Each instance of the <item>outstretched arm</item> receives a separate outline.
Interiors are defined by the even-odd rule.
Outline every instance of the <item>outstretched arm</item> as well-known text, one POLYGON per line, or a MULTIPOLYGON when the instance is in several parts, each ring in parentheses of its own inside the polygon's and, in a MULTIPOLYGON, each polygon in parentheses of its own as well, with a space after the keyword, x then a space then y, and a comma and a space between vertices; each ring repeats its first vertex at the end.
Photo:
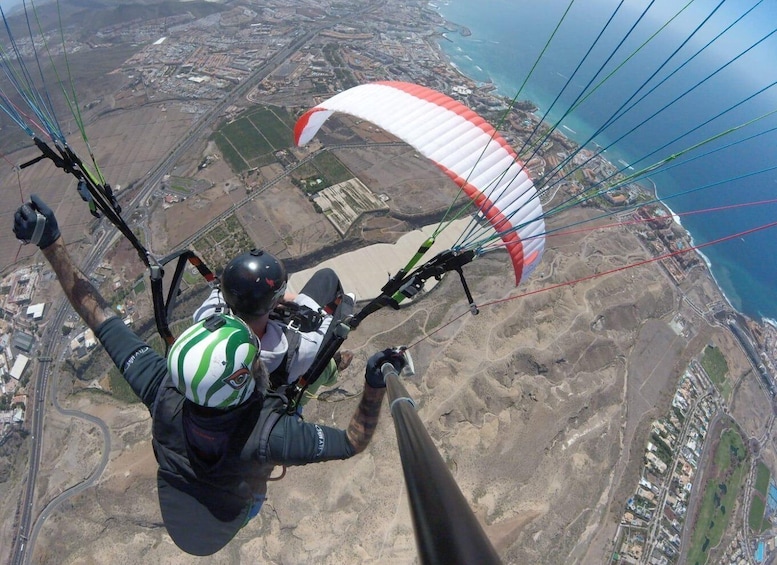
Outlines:
POLYGON ((107 302, 91 282, 75 265, 65 246, 63 239, 60 237, 42 251, 54 270, 66 296, 77 313, 94 332, 127 382, 135 393, 150 410, 156 397, 160 384, 167 374, 165 360, 154 352, 118 319, 108 325, 102 323, 117 317, 107 302))
POLYGON ((106 320, 116 315, 107 302, 91 282, 75 265, 65 246, 63 239, 60 237, 48 246, 42 249, 44 255, 54 270, 65 294, 76 312, 80 316, 90 329, 95 330, 106 320))
POLYGON ((22 205, 15 211, 13 230, 16 237, 23 242, 37 245, 53 268, 68 299, 78 314, 92 330, 96 330, 101 323, 115 316, 105 300, 94 286, 75 265, 66 248, 58 227, 58 222, 52 209, 36 194, 32 194, 29 202, 22 205))
POLYGON ((360 403, 347 428, 346 435, 348 441, 357 453, 363 451, 371 440, 377 425, 382 403, 386 390, 385 378, 382 369, 385 364, 391 364, 396 371, 400 371, 406 363, 402 354, 399 349, 386 349, 372 355, 368 360, 365 372, 365 385, 360 403))
POLYGON ((367 447, 373 436, 378 423, 382 402, 386 391, 385 387, 381 388, 374 388, 368 385, 365 385, 360 403, 349 424, 346 431, 347 440, 351 445, 356 453, 362 452, 367 447))
POLYGON ((30 202, 23 205, 15 212, 13 232, 19 240, 37 244, 55 272, 62 289, 76 312, 93 331, 138 397, 151 409, 162 381, 167 376, 166 361, 120 321, 107 302, 86 276, 76 267, 62 239, 54 212, 34 193, 30 202))

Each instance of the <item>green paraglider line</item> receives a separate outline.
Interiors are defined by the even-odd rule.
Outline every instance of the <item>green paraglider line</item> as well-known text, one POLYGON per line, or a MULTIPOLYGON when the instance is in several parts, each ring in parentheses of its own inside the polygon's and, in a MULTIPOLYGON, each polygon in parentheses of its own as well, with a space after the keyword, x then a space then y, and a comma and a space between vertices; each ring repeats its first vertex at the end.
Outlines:
MULTIPOLYGON (((666 166, 684 155, 735 132, 751 126, 777 113, 777 108, 762 115, 713 135, 681 151, 675 153, 651 165, 624 177, 621 174, 624 169, 620 169, 608 177, 595 184, 583 195, 572 196, 552 208, 545 210, 537 220, 532 220, 514 226, 510 229, 501 229, 499 224, 494 225, 495 233, 474 237, 475 228, 471 226, 468 235, 460 237, 461 246, 467 248, 481 248, 493 241, 498 241, 505 233, 516 232, 533 222, 553 216, 614 190, 647 177, 652 173, 669 171, 676 166, 687 164, 695 160, 729 148, 733 146, 777 130, 777 126, 720 147, 715 148, 679 163, 666 166), (606 185, 607 181, 620 174, 617 184, 606 185), (598 186, 605 185, 603 189, 593 190, 598 186)), ((605 213, 590 219, 566 226, 588 222, 646 204, 665 201, 684 195, 775 170, 777 165, 676 193, 630 207, 622 208, 618 211, 605 213)), ((777 83, 777 82, 748 97, 697 127, 693 131, 702 127, 721 115, 742 104, 756 95, 777 83)), ((663 146, 665 147, 691 132, 687 132, 663 146)), ((551 229, 536 235, 552 233, 551 229)), ((506 217, 507 221, 511 220, 515 213, 506 217)), ((656 153, 659 149, 650 154, 656 153)))
MULTIPOLYGON (((623 5, 626 0, 621 0, 584 55, 580 60, 578 64, 556 96, 553 101, 537 123, 517 153, 520 156, 529 145, 534 136, 539 130, 540 126, 545 123, 555 105, 560 99, 562 95, 571 84, 580 69, 602 37, 623 5)), ((616 52, 618 48, 615 48, 607 59, 599 68, 572 103, 574 104, 590 86, 616 52)), ((543 140, 547 139, 558 127, 563 120, 569 113, 568 109, 562 116, 550 129, 543 138, 543 140)), ((534 155, 525 160, 529 162, 534 155)), ((625 41, 625 37, 621 42, 625 41)))
POLYGON ((668 57, 634 93, 605 123, 598 131, 600 132, 605 128, 610 126, 633 109, 672 77, 674 76, 696 57, 703 52, 713 43, 721 37, 737 23, 758 6, 764 0, 761 0, 741 15, 733 22, 702 47, 689 57, 679 66, 627 107, 625 107, 639 92, 643 88, 666 66, 669 62, 690 40, 723 4, 726 0, 722 0, 720 4, 705 19, 683 43, 668 57))
MULTIPOLYGON (((551 172, 545 175, 550 180, 537 187, 537 193, 536 198, 540 198, 544 194, 548 192, 576 171, 579 170, 594 158, 630 134, 693 90, 715 75, 761 43, 777 31, 777 29, 759 40, 737 55, 732 59, 699 81, 692 87, 665 105, 651 116, 635 126, 616 140, 605 147, 600 148, 594 155, 562 176, 557 178, 553 178, 563 170, 564 166, 571 161, 580 150, 608 127, 617 121, 625 112, 622 107, 635 97, 636 95, 647 83, 650 79, 644 82, 634 93, 595 133, 591 135, 587 141, 579 146, 578 150, 573 152, 553 169, 551 172)), ((559 204, 555 209, 545 211, 542 217, 547 217, 591 199, 627 184, 633 180, 647 176, 650 172, 657 172, 664 165, 693 149, 697 148, 722 136, 733 132, 747 125, 751 125, 772 114, 774 112, 770 112, 762 116, 737 127, 731 128, 720 134, 710 137, 703 142, 697 144, 693 147, 677 153, 663 160, 648 166, 641 170, 634 173, 629 176, 629 181, 618 180, 616 184, 610 185, 599 191, 595 192, 591 192, 581 199, 579 196, 571 197, 564 203, 559 204)), ((679 140, 728 112, 741 105, 763 92, 772 87, 777 81, 753 94, 736 104, 720 112, 711 119, 677 137, 670 142, 635 161, 632 165, 639 162, 656 153, 662 149, 679 140)), ((763 1, 759 0, 760 1, 746 11, 714 38, 708 42, 705 46, 698 50, 673 72, 668 76, 671 76, 706 49, 715 41, 732 28, 736 23, 740 21, 763 1)), ((469 235, 463 235, 460 239, 463 246, 471 247, 476 238, 469 236, 477 230, 473 224, 469 231, 469 235)), ((621 174, 625 169, 625 167, 616 171, 608 177, 597 183, 594 187, 605 184, 609 180, 621 174)), ((543 137, 543 141, 549 137, 566 115, 570 114, 571 110, 570 108, 555 125, 543 137)), ((524 223, 519 226, 515 226, 510 230, 503 231, 497 226, 495 226, 496 231, 500 233, 508 233, 525 227, 528 223, 524 223)), ((688 40, 686 39, 659 68, 659 70, 665 66, 671 58, 688 40)), ((583 90, 578 98, 585 92, 603 67, 603 65, 583 90)), ((652 92, 670 77, 667 77, 649 91, 652 92)), ((611 52, 610 58, 613 56, 623 42, 611 52)), ((518 211, 506 217, 509 222, 518 211)), ((528 139, 531 139, 539 126, 539 123, 528 139)), ((645 95, 632 105, 631 108, 645 98, 645 95)), ((704 19, 705 23, 709 18, 718 8, 711 13, 704 19)), ((675 17, 689 5, 687 3, 675 16, 675 17)), ((562 89, 562 93, 569 83, 570 78, 562 89)), ((596 88, 598 88, 607 79, 603 79, 596 88)), ((667 170, 673 167, 665 167, 660 170, 667 170)), ((497 239, 496 237, 486 239, 486 240, 497 239)), ((629 56, 630 59, 636 52, 636 51, 629 56)), ((606 28, 609 23, 609 19, 605 26, 606 28)), ((640 17, 644 16, 646 9, 640 17)), ((698 30, 704 22, 697 27, 698 30)), ((492 202, 497 199, 491 198, 492 202)), ((632 32, 630 30, 626 37, 632 32)), ((657 70, 651 77, 659 71, 657 70)), ((614 73, 610 73, 609 78, 614 73)), ((590 91, 586 97, 590 96, 590 91)), ((523 147, 519 152, 523 152, 523 147)), ((614 11, 617 12, 618 8, 614 11)))
MULTIPOLYGON (((630 177, 643 176, 654 171, 664 163, 709 143, 724 136, 756 123, 776 113, 777 110, 773 110, 739 125, 731 127, 668 157, 663 160, 648 166, 630 175, 630 177)), ((684 132, 668 142, 633 162, 631 166, 641 162, 652 156, 676 142, 708 125, 717 119, 741 106, 752 99, 777 85, 777 79, 768 85, 691 129, 684 132)), ((647 123, 665 109, 702 83, 698 84, 681 95, 611 143, 607 146, 600 149, 593 155, 564 175, 542 186, 541 190, 546 191, 556 186, 575 172, 579 170, 604 151, 616 144, 632 133, 638 128, 647 123)), ((623 172, 627 167, 622 167, 609 176, 604 182, 623 172)), ((559 173, 560 169, 556 167, 555 171, 559 173)), ((773 33, 777 33, 777 29, 773 33)))
MULTIPOLYGON (((431 248, 435 241, 435 237, 433 236, 427 239, 419 248, 415 254, 400 272, 400 273, 409 273, 417 264, 427 251, 431 248)), ((399 305, 406 297, 400 292, 396 292, 392 297, 399 305)))
MULTIPOLYGON (((647 40, 635 50, 619 65, 610 73, 593 89, 586 93, 589 87, 595 78, 603 69, 606 66, 607 62, 603 64, 591 80, 581 91, 577 98, 572 102, 570 106, 547 133, 543 137, 528 160, 534 157, 542 143, 549 138, 552 132, 556 130, 563 120, 579 106, 620 69, 624 65, 650 42, 677 17, 690 6, 693 0, 691 0, 647 40)), ((642 83, 632 94, 594 133, 590 135, 589 140, 585 143, 581 144, 580 147, 584 147, 588 143, 614 123, 625 114, 624 107, 628 105, 649 82, 658 75, 658 74, 685 45, 687 45, 696 34, 709 20, 723 4, 725 0, 722 0, 705 18, 671 54, 665 58, 664 62, 646 79, 642 83)), ((579 152, 575 151, 571 157, 567 157, 561 164, 554 169, 556 171, 561 171, 563 167, 579 152)), ((612 51, 611 58, 620 47, 631 32, 636 26, 637 21, 632 28, 617 47, 612 51)), ((559 93, 559 98, 571 81, 571 77, 559 93)), ((631 109, 644 98, 644 96, 630 107, 631 109)), ((686 60, 686 63, 696 56, 695 55, 686 60)), ((659 85, 666 81, 668 77, 659 83, 659 85)), ((672 76, 678 70, 676 70, 668 76, 672 76)), ((643 17, 650 7, 650 6, 643 13, 643 17)), ((696 53, 697 54, 707 47, 706 46, 696 53)), ((655 91, 656 85, 650 92, 655 91)), ((577 170, 581 167, 577 167, 573 170, 577 170)), ((685 65, 684 62, 679 68, 685 65)))
MULTIPOLYGON (((61 141, 63 137, 53 116, 49 96, 44 100, 38 89, 34 88, 32 78, 23 61, 21 52, 1 6, 0 11, 14 56, 9 55, 0 44, 0 64, 7 79, 19 96, 35 115, 42 126, 39 125, 40 129, 48 134, 52 141, 61 141), (14 65, 13 60, 17 61, 18 67, 14 65)), ((33 136, 32 128, 28 126, 22 117, 24 115, 5 93, 2 93, 3 109, 28 135, 33 136)), ((36 63, 40 63, 33 42, 36 63)))
MULTIPOLYGON (((575 100, 567 110, 562 118, 571 113, 603 85, 613 76, 633 57, 643 48, 671 21, 689 6, 695 0, 691 0, 677 13, 656 32, 619 64, 592 89, 586 93, 591 84, 602 71, 642 20, 655 2, 655 0, 651 0, 637 19, 615 48, 611 50, 610 54, 575 100)), ((561 120, 559 120, 539 142, 533 142, 528 146, 533 150, 532 157, 537 153, 542 144, 558 126, 561 120)), ((621 5, 619 5, 614 12, 617 12, 621 5)), ((523 147, 519 154, 523 153, 523 147)), ((531 160, 531 157, 526 160, 531 160)))
MULTIPOLYGON (((54 71, 62 88, 64 96, 77 123, 85 142, 94 168, 89 168, 72 152, 65 142, 52 110, 52 106, 44 83, 45 97, 40 95, 33 86, 33 82, 20 57, 16 57, 21 71, 15 71, 9 63, 9 57, 0 52, 5 71, 18 92, 39 118, 55 145, 53 149, 46 147, 40 139, 34 139, 44 154, 68 172, 72 173, 82 180, 92 197, 87 200, 92 209, 96 208, 106 214, 138 250, 144 263, 149 266, 152 259, 121 218, 120 211, 110 188, 104 181, 88 141, 79 108, 67 53, 59 1, 57 1, 60 32, 68 81, 61 80, 55 65, 54 71), (69 93, 64 86, 68 85, 69 93)), ((658 171, 663 171, 700 157, 678 162, 680 158, 712 142, 743 128, 748 127, 776 112, 776 110, 712 136, 681 151, 677 151, 653 164, 626 176, 622 176, 613 184, 607 184, 609 178, 599 182, 597 190, 590 190, 582 197, 570 198, 551 209, 545 210, 536 221, 540 221, 607 192, 658 171)), ((622 38, 564 114, 562 120, 588 99, 663 31, 674 19, 680 16, 695 0, 689 0, 637 48, 594 85, 598 78, 654 4, 655 0, 650 1, 622 38)), ((492 224, 494 231, 478 234, 479 228, 474 221, 452 249, 475 250, 478 255, 488 249, 505 244, 498 240, 511 232, 527 227, 532 222, 527 222, 505 229, 498 223, 492 224)), ((597 131, 597 135, 603 131, 657 88, 666 78, 637 100, 633 100, 705 24, 721 6, 721 1, 672 52, 664 61, 634 92, 597 131)), ((541 62, 554 39, 560 32, 574 4, 574 0, 570 0, 509 105, 491 134, 492 141, 498 136, 498 129, 506 120, 511 110, 541 62)), ((463 190, 460 184, 460 191, 449 207, 434 233, 421 246, 395 278, 401 279, 404 274, 411 273, 422 261, 434 242, 436 236, 452 222, 452 211, 463 190)), ((762 38, 721 67, 706 76, 690 89, 664 106, 660 110, 618 139, 619 141, 675 102, 722 70, 774 34, 776 30, 762 38)), ((500 194, 491 194, 496 186, 504 180, 506 174, 514 174, 510 169, 506 169, 500 174, 496 174, 484 186, 478 187, 481 194, 487 196, 479 211, 485 215, 489 207, 499 200, 500 194)), ((685 132, 667 144, 639 160, 643 160, 737 107, 774 85, 775 82, 727 109, 692 130, 685 132)), ((30 13, 25 0, 24 6, 28 29, 32 37, 31 12, 43 37, 45 51, 53 66, 53 58, 45 39, 34 3, 30 1, 30 13)), ((574 76, 597 44, 625 1, 621 0, 575 69, 574 76)), ((760 0, 670 74, 674 74, 764 1, 760 0)), ((25 131, 29 131, 24 119, 1 91, 0 98, 3 108, 25 131)), ((554 179, 537 187, 535 196, 530 199, 538 198, 552 189, 562 180, 553 178, 563 167, 563 163, 545 178, 554 179)), ((539 129, 539 123, 521 148, 520 155, 532 143, 538 144, 533 134, 539 129)), ((3 19, 14 49, 19 52, 4 14, 3 19)), ((713 186, 718 182, 707 186, 664 197, 662 202, 679 195, 713 186)), ((554 101, 554 106, 571 83, 571 76, 554 101)), ((405 299, 405 295, 396 291, 391 297, 397 303, 405 299)), ((37 50, 35 50, 35 59, 42 80, 43 74, 37 50)), ((545 140, 560 123, 561 119, 543 134, 545 140)), ((532 237, 544 237, 558 230, 546 230, 532 237)), ((521 210, 505 215, 507 221, 511 221, 521 210)), ((453 215, 460 217, 468 207, 462 206, 453 215)), ((771 169, 736 177, 741 178, 762 173, 771 169)), ((468 176, 472 174, 480 161, 479 157, 468 176)), ((579 148, 566 158, 570 159, 581 150, 579 148)), ((518 172, 523 171, 523 165, 519 162, 518 172)), ((702 155, 707 155, 721 149, 715 149, 702 155)), ((614 213, 612 212, 598 216, 602 218, 614 213)), ((480 158, 486 153, 484 146, 480 158)))
MULTIPOLYGON (((772 115, 777 114, 777 108, 749 121, 727 129, 676 153, 670 155, 663 159, 629 175, 618 179, 618 183, 600 190, 594 191, 582 198, 572 197, 545 212, 545 216, 555 215, 581 203, 646 177, 657 172, 665 171, 674 168, 664 166, 682 156, 725 136, 754 124, 772 115)), ((732 178, 674 194, 660 199, 665 200, 728 182, 774 170, 775 166, 732 178)), ((616 175, 622 173, 623 169, 619 169, 616 173, 596 184, 592 188, 605 183, 616 175)), ((699 156, 703 157, 722 149, 730 147, 735 144, 729 145, 710 151, 699 156)), ((740 141, 743 142, 773 130, 777 128, 771 128, 770 130, 751 136, 740 141)), ((716 118, 712 118, 691 131, 697 130, 716 118)), ((694 159, 690 159, 679 164, 686 164, 694 159)), ((665 148, 673 142, 669 142, 662 147, 665 148)), ((687 132, 674 141, 686 135, 691 132, 687 132)), ((770 87, 777 83, 775 80, 770 87)), ((658 148, 654 153, 662 148, 658 148)))
POLYGON ((41 156, 18 166, 23 169, 45 158, 49 159, 58 167, 71 174, 83 183, 90 196, 87 200, 92 213, 96 215, 98 210, 108 218, 134 246, 146 266, 150 266, 152 258, 123 219, 120 208, 109 185, 104 180, 92 152, 78 108, 73 80, 70 70, 58 0, 57 3, 62 44, 72 96, 63 88, 63 94, 78 124, 94 167, 87 167, 68 145, 57 120, 45 80, 40 57, 30 21, 30 11, 34 15, 45 51, 60 84, 65 84, 56 67, 33 2, 24 1, 24 12, 35 62, 41 83, 41 88, 36 88, 31 74, 28 70, 4 12, 0 9, 4 24, 14 55, 13 59, 0 47, 0 66, 16 92, 41 123, 30 119, 15 105, 5 93, 0 91, 0 100, 3 110, 31 137, 33 142, 41 150, 41 156), (35 135, 27 122, 35 125, 48 135, 53 147, 35 135))
MULTIPOLYGON (((630 175, 628 182, 619 181, 611 185, 605 184, 623 169, 593 185, 591 189, 604 184, 605 188, 595 191, 578 201, 584 202, 596 197, 618 189, 632 182, 637 182, 649 177, 649 167, 630 175)), ((725 145, 720 146, 697 155, 691 158, 661 168, 659 172, 665 172, 718 152, 726 150, 734 146, 767 134, 777 131, 776 126, 743 138, 725 145)), ((649 202, 655 202, 669 199, 702 189, 711 187, 771 171, 774 167, 768 168, 737 176, 699 187, 676 193, 661 199, 657 198, 649 202)), ((762 119, 776 111, 772 111, 758 119, 762 119)), ((563 206, 564 202, 558 205, 563 206)))
MULTIPOLYGON (((666 197, 656 197, 650 200, 601 214, 594 217, 576 222, 569 223, 557 228, 545 230, 533 237, 545 237, 574 226, 588 224, 600 219, 629 212, 652 204, 662 204, 675 198, 702 191, 776 170, 777 165, 771 167, 725 179, 676 193, 666 197)), ((475 240, 471 240, 462 248, 475 249, 479 252, 503 246, 501 235, 492 233, 475 240)), ((562 211, 573 207, 574 203, 562 208, 561 204, 553 210, 553 216, 562 211)), ((512 228, 516 231, 528 224, 528 222, 512 228)), ((578 200, 577 204, 595 196, 595 194, 587 198, 578 200)), ((612 188, 595 193, 599 196, 612 188)), ((750 203, 743 203, 742 206, 748 206, 750 203)))
MULTIPOLYGON (((627 220, 600 225, 589 226, 572 229, 568 228, 585 224, 593 220, 588 220, 567 225, 562 228, 546 231, 543 236, 547 238, 562 236, 567 236, 576 234, 602 230, 617 227, 642 224, 658 220, 665 220, 670 217, 665 214, 660 215, 647 215, 627 220)), ((710 208, 681 212, 673 212, 673 216, 680 218, 688 216, 718 212, 754 206, 761 206, 773 204, 777 204, 777 198, 750 202, 738 203, 710 208)), ((627 211, 622 210, 606 215, 598 216, 596 219, 604 218, 609 216, 627 213, 627 211)), ((639 208, 662 202, 657 199, 643 204, 639 208)), ((773 168, 777 170, 777 166, 773 168)))
MULTIPOLYGON (((55 63, 39 18, 37 9, 34 2, 29 2, 35 19, 42 42, 58 84, 62 85, 61 90, 64 99, 68 106, 84 142, 92 164, 93 171, 81 163, 82 172, 94 186, 107 184, 97 163, 86 132, 71 71, 63 29, 60 2, 56 0, 61 45, 65 66, 67 81, 63 80, 55 63), (69 85, 70 93, 66 88, 65 84, 69 85)), ((48 92, 45 88, 42 69, 35 49, 35 57, 47 98, 49 99, 48 92)), ((33 34, 29 24, 29 17, 25 1, 25 11, 31 38, 33 34)), ((57 128, 60 133, 62 143, 66 145, 65 137, 61 132, 61 128, 57 123, 57 128)), ((48 106, 53 107, 50 102, 48 106)))
MULTIPOLYGON (((526 84, 527 84, 538 64, 549 47, 575 1, 571 0, 546 42, 527 75, 510 102, 507 109, 502 115, 493 132, 491 137, 492 141, 498 133, 498 129, 502 126, 510 112, 515 105, 526 84)), ((434 234, 435 237, 455 220, 460 218, 463 214, 465 210, 461 209, 450 217, 449 215, 464 192, 461 186, 459 191, 447 209, 434 234)), ((499 182, 507 173, 506 169, 502 175, 489 183, 489 186, 499 182)), ((476 162, 479 163, 486 151, 488 144, 486 144, 476 162)), ((469 182, 469 177, 466 178, 465 184, 469 182)), ((486 187, 481 191, 485 191, 486 187)))

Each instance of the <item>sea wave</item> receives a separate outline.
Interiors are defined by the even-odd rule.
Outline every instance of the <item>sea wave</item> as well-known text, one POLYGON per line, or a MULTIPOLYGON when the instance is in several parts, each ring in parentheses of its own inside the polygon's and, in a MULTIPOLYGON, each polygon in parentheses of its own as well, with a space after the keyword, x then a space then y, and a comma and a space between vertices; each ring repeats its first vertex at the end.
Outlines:
MULTIPOLYGON (((708 272, 726 303, 733 309, 741 312, 740 307, 734 305, 731 299, 725 292, 724 287, 716 277, 712 267, 714 267, 710 259, 705 255, 703 251, 699 249, 694 250, 705 264, 708 272)), ((682 226, 681 219, 664 201, 661 201, 662 206, 668 210, 674 222, 684 230, 689 239, 689 246, 695 249, 696 245, 693 235, 682 226)))
MULTIPOLYGON (((712 263, 706 255, 701 250, 697 249, 696 252, 702 259, 706 265, 708 273, 709 273, 723 298, 730 308, 738 312, 742 313, 741 305, 741 301, 739 301, 735 291, 734 292, 735 298, 737 298, 737 304, 729 297, 720 281, 716 277, 712 267, 712 263)), ((686 231, 691 240, 691 245, 694 245, 691 233, 686 231)))
MULTIPOLYGON (((683 227, 680 216, 673 211, 670 206, 665 203, 664 201, 659 199, 661 205, 668 211, 671 216, 673 220, 678 226, 683 227)), ((693 246, 695 245, 692 236, 689 232, 688 234, 690 241, 690 245, 693 246)))

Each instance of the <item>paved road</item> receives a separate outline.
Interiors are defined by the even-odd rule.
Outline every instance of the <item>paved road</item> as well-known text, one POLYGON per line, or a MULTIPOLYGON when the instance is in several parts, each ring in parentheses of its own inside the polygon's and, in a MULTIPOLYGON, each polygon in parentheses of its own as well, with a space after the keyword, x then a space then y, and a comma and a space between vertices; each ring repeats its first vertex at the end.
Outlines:
MULTIPOLYGON (((68 415, 84 418, 100 427, 105 447, 101 464, 84 483, 67 490, 48 503, 41 513, 34 519, 33 505, 35 498, 35 486, 42 450, 42 434, 44 418, 45 397, 52 368, 47 364, 40 363, 35 382, 35 397, 31 420, 31 447, 29 471, 22 495, 19 526, 10 561, 13 565, 28 563, 33 552, 35 538, 47 516, 63 501, 91 485, 104 469, 110 449, 110 437, 106 425, 97 418, 75 411, 63 411, 55 401, 55 408, 68 415)), ((241 84, 202 117, 189 131, 175 148, 152 169, 147 179, 131 202, 123 205, 123 217, 130 217, 135 209, 144 204, 163 178, 186 152, 221 116, 225 108, 247 93, 282 64, 293 54, 323 30, 374 9, 383 3, 379 0, 358 11, 329 22, 322 22, 305 32, 301 32, 286 46, 269 59, 241 84)), ((55 311, 47 329, 41 338, 43 357, 53 358, 64 342, 58 333, 71 306, 64 300, 55 311)), ((105 253, 121 235, 116 229, 111 228, 100 232, 92 250, 81 267, 84 272, 90 272, 98 265, 105 253)))
POLYGON ((70 497, 78 494, 94 485, 102 474, 108 463, 111 450, 111 436, 107 425, 100 419, 94 416, 80 411, 65 409, 60 406, 57 399, 56 384, 56 379, 52 380, 51 393, 54 408, 63 415, 85 420, 97 426, 103 441, 101 460, 86 480, 67 489, 48 502, 41 511, 34 523, 28 541, 28 547, 33 548, 38 535, 45 521, 56 509, 59 505, 70 497))

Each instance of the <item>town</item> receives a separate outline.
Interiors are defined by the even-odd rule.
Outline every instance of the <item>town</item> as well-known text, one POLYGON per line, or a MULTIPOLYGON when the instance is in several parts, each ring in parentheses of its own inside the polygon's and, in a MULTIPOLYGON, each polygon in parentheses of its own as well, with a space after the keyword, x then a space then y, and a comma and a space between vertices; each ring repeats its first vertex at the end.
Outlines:
MULTIPOLYGON (((100 57, 100 50, 117 43, 143 45, 114 71, 122 77, 121 87, 111 95, 111 112, 151 103, 178 107, 195 119, 206 114, 215 101, 247 81, 257 67, 278 57, 282 62, 275 71, 252 87, 241 101, 230 106, 222 118, 230 121, 254 101, 291 108, 307 108, 329 95, 355 85, 377 80, 415 81, 445 93, 494 121, 505 114, 499 133, 517 146, 543 123, 529 100, 513 105, 490 84, 479 84, 467 78, 448 62, 438 46, 450 33, 468 33, 466 29, 445 21, 432 6, 396 1, 366 2, 347 8, 340 2, 324 0, 320 2, 267 2, 261 7, 238 6, 200 18, 190 12, 149 20, 141 19, 104 26, 80 41, 75 34, 68 37, 68 47, 100 57), (358 28, 338 21, 343 14, 356 10, 369 15, 358 28), (304 30, 316 30, 312 38, 296 49, 304 30)), ((702 489, 697 470, 702 459, 714 457, 704 439, 712 422, 727 417, 725 398, 720 391, 722 375, 709 375, 705 358, 715 352, 706 351, 679 376, 667 417, 653 422, 649 443, 634 449, 644 449, 644 466, 633 496, 624 502, 623 514, 612 549, 612 563, 675 563, 693 533, 684 529, 693 490, 702 489)), ((599 156, 595 147, 580 149, 558 128, 525 163, 534 179, 567 174, 548 197, 577 198, 587 206, 608 210, 632 226, 646 249, 678 287, 683 285, 690 273, 707 267, 685 231, 673 219, 671 211, 655 199, 655 188, 646 180, 629 183, 627 171, 599 156)), ((52 273, 38 257, 38 262, 4 274, 0 287, 0 422, 2 438, 29 427, 28 409, 37 397, 30 381, 36 364, 50 361, 39 344, 53 308, 52 273)), ((777 328, 739 316, 723 299, 698 312, 707 322, 727 325, 748 355, 768 397, 774 398, 777 369, 777 328)), ((762 561, 764 554, 776 550, 766 519, 777 515, 777 506, 770 496, 761 511, 764 524, 758 536, 739 535, 727 552, 727 563, 762 561)), ((94 335, 72 316, 56 331, 68 344, 64 357, 84 360, 96 346, 94 335)), ((128 284, 105 263, 96 270, 92 280, 114 291, 114 299, 128 284)), ((135 309, 132 293, 123 292, 114 305, 129 320, 135 309)), ((87 102, 86 113, 96 116, 110 107, 106 97, 87 102)), ((679 316, 673 323, 677 333, 694 331, 688 319, 679 316)), ((278 153, 278 163, 287 168, 293 161, 288 154, 278 153)), ((156 195, 172 206, 177 200, 161 189, 156 195)), ((383 205, 380 199, 373 202, 376 210, 383 205)), ((340 234, 347 228, 335 225, 340 234)))

